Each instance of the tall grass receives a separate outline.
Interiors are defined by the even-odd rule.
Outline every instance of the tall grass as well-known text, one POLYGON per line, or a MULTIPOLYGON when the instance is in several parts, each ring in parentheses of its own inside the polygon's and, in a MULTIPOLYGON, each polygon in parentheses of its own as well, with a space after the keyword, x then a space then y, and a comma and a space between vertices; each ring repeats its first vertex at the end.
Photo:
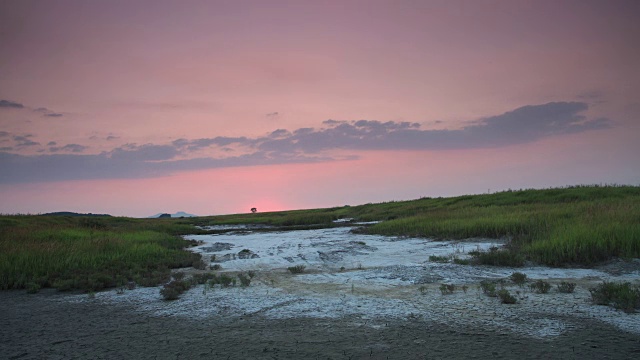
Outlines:
POLYGON ((161 232, 153 230, 139 230, 135 227, 144 228, 145 223, 152 227, 156 226, 147 221, 131 221, 114 220, 110 218, 100 219, 100 226, 84 218, 22 216, 18 217, 0 217, 0 289, 18 289, 28 287, 55 287, 63 289, 81 289, 89 291, 120 285, 128 281, 151 285, 160 281, 167 277, 169 268, 189 266, 200 257, 182 249, 189 244, 180 238, 167 232, 161 232))
POLYGON ((555 266, 574 264, 589 265, 615 257, 630 258, 640 257, 640 187, 576 187, 566 189, 532 190, 455 198, 451 199, 419 200, 424 208, 419 214, 383 222, 369 228, 368 233, 460 239, 474 237, 507 238, 511 240, 510 250, 537 262, 555 266))
MULTIPOLYGON (((556 266, 576 264, 588 265, 615 257, 630 258, 640 257, 640 186, 592 185, 536 190, 510 190, 492 194, 470 195, 447 198, 425 198, 409 201, 399 201, 322 209, 250 214, 240 214, 198 219, 200 225, 232 223, 259 223, 277 225, 323 224, 330 227, 332 220, 345 217, 354 218, 360 221, 383 221, 363 231, 373 234, 458 239, 475 237, 504 238, 511 240, 507 251, 512 252, 518 263, 525 258, 535 262, 556 266)), ((484 258, 496 260, 496 256, 485 256, 484 258)), ((504 253, 494 253, 502 256, 509 255, 504 253)))

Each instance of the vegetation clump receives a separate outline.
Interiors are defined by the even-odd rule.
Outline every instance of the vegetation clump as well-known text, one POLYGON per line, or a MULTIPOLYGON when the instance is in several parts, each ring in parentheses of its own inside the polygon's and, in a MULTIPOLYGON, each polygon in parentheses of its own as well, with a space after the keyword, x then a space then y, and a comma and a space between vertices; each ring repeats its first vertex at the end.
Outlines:
POLYGON ((286 269, 292 274, 300 274, 305 272, 306 266, 304 265, 297 265, 289 267, 286 269))
POLYGON ((636 286, 632 286, 629 282, 619 283, 606 281, 601 284, 593 288, 589 289, 594 304, 611 306, 629 313, 634 312, 638 309, 640 309, 640 287, 636 286))
POLYGON ((172 281, 164 285, 162 289, 160 290, 160 294, 163 296, 164 300, 174 300, 178 299, 180 295, 191 288, 190 282, 182 280, 172 280, 172 281))
POLYGON ((453 294, 453 293, 455 290, 455 285, 453 284, 441 284, 439 288, 440 291, 442 295, 448 295, 453 294))
POLYGON ((501 301, 504 304, 514 304, 517 302, 516 298, 509 293, 506 289, 502 289, 497 292, 497 296, 501 301))
POLYGON ((515 252, 508 249, 500 249, 496 247, 492 247, 487 251, 472 251, 468 253, 475 259, 478 264, 485 265, 497 266, 516 267, 520 267, 524 265, 524 257, 518 253, 515 252))
POLYGON ((519 286, 523 286, 527 279, 527 275, 523 273, 519 272, 515 272, 510 275, 510 280, 519 286))
POLYGON ((250 286, 252 278, 252 277, 249 276, 243 273, 241 273, 237 275, 239 280, 240 280, 240 284, 242 287, 246 287, 250 286))
POLYGON ((536 292, 537 293, 544 294, 548 293, 551 288, 551 284, 545 281, 541 280, 537 280, 537 281, 529 285, 531 290, 536 292))
POLYGON ((558 292, 563 293, 573 293, 575 289, 576 285, 576 283, 575 283, 563 281, 561 283, 556 285, 557 287, 558 292))
POLYGON ((484 294, 490 297, 495 297, 497 296, 496 289, 496 284, 492 282, 487 280, 483 280, 480 284, 481 290, 482 290, 484 294))
POLYGON ((445 256, 430 255, 429 257, 429 261, 434 262, 443 263, 447 263, 449 260, 449 258, 445 256))

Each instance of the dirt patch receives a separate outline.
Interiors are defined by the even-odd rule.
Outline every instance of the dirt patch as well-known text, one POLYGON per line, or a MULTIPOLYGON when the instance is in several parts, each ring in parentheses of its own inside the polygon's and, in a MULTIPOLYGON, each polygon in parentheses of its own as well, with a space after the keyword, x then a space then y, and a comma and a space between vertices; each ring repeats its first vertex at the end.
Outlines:
POLYGON ((153 316, 148 313, 138 311, 124 304, 108 305, 98 302, 71 303, 60 299, 67 296, 48 291, 30 296, 22 292, 0 292, 0 358, 11 359, 122 358, 161 359, 196 358, 235 359, 299 359, 303 358, 342 359, 490 358, 555 359, 577 358, 582 359, 633 358, 640 354, 640 337, 598 322, 581 319, 564 318, 558 319, 571 325, 571 330, 553 338, 537 339, 489 328, 452 326, 443 322, 415 319, 391 320, 371 326, 367 320, 354 316, 335 319, 294 318, 284 319, 270 319, 259 313, 237 317, 214 316, 189 320, 179 316, 153 316))

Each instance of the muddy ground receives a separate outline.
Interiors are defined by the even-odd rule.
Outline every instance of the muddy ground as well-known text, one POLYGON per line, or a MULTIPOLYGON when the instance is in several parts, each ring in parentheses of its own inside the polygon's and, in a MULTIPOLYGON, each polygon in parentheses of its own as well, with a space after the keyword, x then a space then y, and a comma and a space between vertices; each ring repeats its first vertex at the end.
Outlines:
POLYGON ((215 316, 194 319, 139 311, 123 302, 112 305, 97 301, 72 302, 63 300, 67 295, 48 290, 31 296, 22 291, 0 292, 0 358, 5 359, 449 359, 453 358, 586 359, 628 359, 640 357, 640 335, 623 331, 599 321, 565 316, 558 320, 568 324, 567 330, 557 336, 538 338, 523 336, 504 330, 474 326, 447 325, 440 322, 418 318, 394 319, 372 326, 358 318, 298 318, 278 319, 266 318, 259 314, 244 316, 215 316))

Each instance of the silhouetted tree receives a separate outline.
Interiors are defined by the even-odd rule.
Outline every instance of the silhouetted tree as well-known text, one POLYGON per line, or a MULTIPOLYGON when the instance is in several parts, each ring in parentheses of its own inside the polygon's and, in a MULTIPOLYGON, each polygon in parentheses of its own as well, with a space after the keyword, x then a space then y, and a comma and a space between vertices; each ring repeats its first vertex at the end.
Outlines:
POLYGON ((253 207, 255 208, 251 208, 251 212, 254 213, 258 212, 257 211, 257 208, 253 207))

